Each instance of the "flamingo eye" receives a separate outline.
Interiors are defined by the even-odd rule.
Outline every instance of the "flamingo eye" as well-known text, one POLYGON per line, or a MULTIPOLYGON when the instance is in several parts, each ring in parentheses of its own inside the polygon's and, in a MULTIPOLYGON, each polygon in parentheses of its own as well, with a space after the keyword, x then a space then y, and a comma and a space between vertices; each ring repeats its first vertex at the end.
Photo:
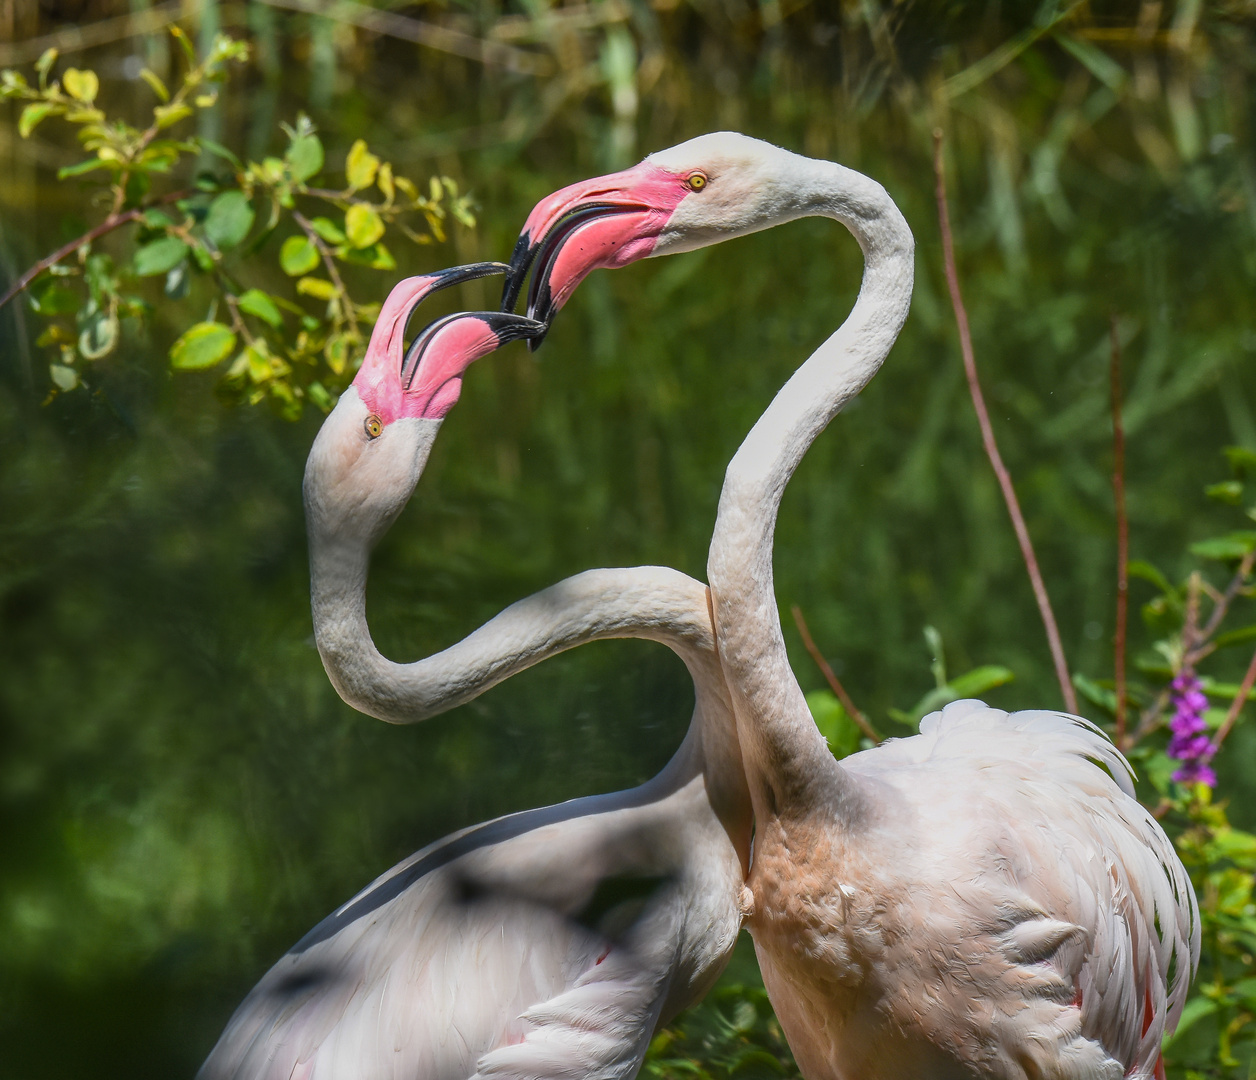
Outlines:
POLYGON ((383 424, 381 418, 375 414, 371 414, 364 420, 364 429, 368 438, 373 440, 381 435, 383 430, 383 424))
POLYGON ((693 172, 687 179, 687 184, 690 189, 695 192, 703 190, 708 183, 708 178, 703 172, 693 172))

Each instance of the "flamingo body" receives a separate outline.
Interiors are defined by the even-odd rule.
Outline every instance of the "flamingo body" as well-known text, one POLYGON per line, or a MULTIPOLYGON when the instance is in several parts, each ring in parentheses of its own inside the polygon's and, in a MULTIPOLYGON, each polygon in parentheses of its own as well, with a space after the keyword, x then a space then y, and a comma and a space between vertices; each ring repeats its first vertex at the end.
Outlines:
POLYGON ((912 290, 915 245, 906 221, 881 185, 837 164, 808 159, 736 133, 704 135, 651 156, 635 169, 574 185, 537 205, 520 236, 503 300, 512 305, 523 274, 535 263, 528 313, 547 322, 591 269, 631 262, 635 227, 649 256, 701 247, 809 214, 834 218, 853 232, 865 255, 864 278, 854 310, 783 386, 729 463, 707 561, 720 663, 732 701, 757 830, 750 876, 754 913, 747 919, 772 1003, 807 1080, 1005 1080, 1150 1078, 1157 1070, 1161 1037, 1175 1028, 1199 954, 1199 911, 1184 870, 1160 827, 1134 798, 1127 765, 1099 730, 1080 718, 1045 712, 1005 713, 960 701, 925 720, 921 733, 836 762, 816 729, 788 662, 773 587, 773 537, 781 496, 799 460, 828 423, 875 375, 905 322, 912 290), (615 231, 614 256, 607 258, 607 231, 615 231))

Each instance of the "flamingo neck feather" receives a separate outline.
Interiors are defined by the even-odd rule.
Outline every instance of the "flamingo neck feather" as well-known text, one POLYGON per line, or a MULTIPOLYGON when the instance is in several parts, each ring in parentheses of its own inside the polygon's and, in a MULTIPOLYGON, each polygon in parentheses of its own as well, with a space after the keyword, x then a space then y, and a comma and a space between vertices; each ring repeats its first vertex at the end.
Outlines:
POLYGON ((757 813, 770 812, 777 802, 811 811, 826 805, 841 819, 858 815, 861 801, 853 781, 836 763, 814 724, 787 657, 774 589, 772 554, 777 515, 785 486, 808 448, 833 417, 871 380, 890 350, 906 318, 912 291, 914 240, 903 216, 880 184, 834 163, 794 158, 801 162, 783 218, 801 217, 799 210, 840 221, 856 236, 866 259, 860 294, 848 318, 787 381, 737 451, 726 472, 708 562, 720 655, 729 680, 757 813))

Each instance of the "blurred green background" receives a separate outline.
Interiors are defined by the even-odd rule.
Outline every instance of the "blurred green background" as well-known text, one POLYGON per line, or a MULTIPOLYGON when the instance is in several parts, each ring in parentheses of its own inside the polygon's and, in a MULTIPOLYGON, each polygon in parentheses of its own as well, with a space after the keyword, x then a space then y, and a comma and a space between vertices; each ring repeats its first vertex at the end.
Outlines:
MULTIPOLYGON (((229 82, 203 133, 254 157, 283 148, 277 124, 307 110, 334 158, 360 137, 411 175, 445 172, 476 196, 479 224, 438 245, 398 251, 397 273, 362 272, 360 289, 378 299, 401 273, 508 255, 527 211, 546 192, 709 130, 729 127, 862 170, 887 185, 918 237, 917 287, 908 326, 881 374, 812 449, 785 497, 777 537, 777 590, 783 611, 796 602, 853 697, 881 728, 932 686, 922 626, 941 630, 952 670, 1003 663, 1018 677, 988 696, 998 707, 1057 706, 1060 700, 1029 588, 968 401, 941 266, 931 164, 933 128, 944 128, 961 272, 992 417, 1042 560, 1071 665, 1093 677, 1110 676, 1115 563, 1108 397, 1108 317, 1118 316, 1125 352, 1132 554, 1182 576, 1187 542, 1237 525, 1234 510, 1203 500, 1202 485, 1227 476, 1222 446, 1256 447, 1256 171, 1251 128, 1256 3, 1080 4, 698 0, 414 4, 379 1, 389 32, 359 3, 0 2, 0 66, 29 65, 53 39, 73 50, 70 25, 113 19, 112 39, 67 57, 99 72, 109 109, 148 108, 138 69, 171 63, 162 21, 177 17, 193 36, 220 28, 255 43, 254 61, 229 82), (403 40, 416 24, 456 30, 479 60, 403 40)), ((513 810, 634 784, 655 773, 681 741, 692 701, 683 666, 651 643, 596 643, 514 678, 474 703, 415 728, 391 728, 344 707, 327 681, 311 639, 300 487, 304 458, 322 414, 288 423, 268 410, 220 405, 211 375, 170 374, 165 350, 205 309, 198 294, 159 302, 153 321, 92 372, 91 387, 51 400, 37 322, 20 302, 0 311, 0 1073, 15 1077, 190 1077, 246 989, 308 927, 394 861, 452 829, 513 810)), ((777 386, 847 314, 862 272, 857 245, 831 221, 802 221, 718 248, 590 277, 535 357, 517 344, 473 368, 411 506, 377 551, 370 586, 371 625, 385 654, 407 660, 446 646, 519 597, 589 566, 665 563, 701 577, 724 465, 777 386)), ((55 170, 78 159, 70 134, 50 123, 19 141, 16 105, 0 110, 0 286, 100 215, 55 170)), ((1217 764, 1236 825, 1256 823, 1256 741, 1240 726, 1217 764)), ((823 685, 786 617, 786 635, 804 688, 823 685)), ((493 307, 497 284, 475 282, 449 304, 493 307)), ((1245 657, 1235 654, 1216 673, 1238 680, 1245 657)))

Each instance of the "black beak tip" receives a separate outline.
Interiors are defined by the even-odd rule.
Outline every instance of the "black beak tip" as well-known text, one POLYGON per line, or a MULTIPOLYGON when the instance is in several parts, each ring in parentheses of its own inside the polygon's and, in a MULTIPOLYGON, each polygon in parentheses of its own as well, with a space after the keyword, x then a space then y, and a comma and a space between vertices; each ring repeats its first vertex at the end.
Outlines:
POLYGON ((528 232, 524 231, 518 238, 510 259, 503 288, 501 307, 502 312, 513 312, 524 280, 535 256, 535 247, 528 232))

